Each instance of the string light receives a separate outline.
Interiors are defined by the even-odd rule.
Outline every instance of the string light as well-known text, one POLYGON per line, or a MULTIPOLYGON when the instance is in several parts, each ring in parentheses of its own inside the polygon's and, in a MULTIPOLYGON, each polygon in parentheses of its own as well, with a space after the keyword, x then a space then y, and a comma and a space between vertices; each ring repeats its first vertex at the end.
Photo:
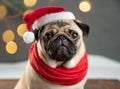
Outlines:
POLYGON ((9 29, 5 31, 2 36, 3 41, 6 43, 10 41, 13 41, 15 37, 14 32, 11 30, 9 29))
POLYGON ((17 52, 17 48, 18 48, 16 43, 13 41, 9 41, 6 45, 6 51, 10 54, 15 54, 17 52))
POLYGON ((37 2, 37 0, 24 0, 24 5, 28 7, 33 7, 37 2))
POLYGON ((23 15, 25 15, 33 11, 31 10, 27 10, 25 11, 24 11, 23 15))
POLYGON ((78 19, 76 21, 80 23, 82 23, 82 21, 78 19))
POLYGON ((4 5, 0 5, 0 19, 2 19, 6 16, 7 12, 7 10, 5 6, 4 5))
POLYGON ((56 0, 48 0, 52 2, 56 0))
POLYGON ((91 9, 91 5, 89 1, 82 1, 81 3, 80 1, 79 8, 82 12, 89 12, 91 9))
POLYGON ((26 24, 21 24, 17 27, 17 31, 18 35, 22 37, 23 35, 27 30, 26 31, 27 27, 26 29, 26 24))

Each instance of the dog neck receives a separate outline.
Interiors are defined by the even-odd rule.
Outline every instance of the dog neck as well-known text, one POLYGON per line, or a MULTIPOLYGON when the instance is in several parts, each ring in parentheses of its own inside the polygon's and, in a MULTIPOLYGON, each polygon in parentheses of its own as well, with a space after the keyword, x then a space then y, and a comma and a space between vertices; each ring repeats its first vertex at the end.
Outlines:
POLYGON ((52 68, 45 64, 41 59, 38 54, 37 49, 37 43, 35 43, 37 42, 33 43, 30 49, 29 57, 30 59, 30 63, 36 73, 41 76, 47 80, 52 82, 56 84, 65 85, 72 85, 77 83, 81 81, 82 81, 82 79, 86 76, 88 68, 87 54, 85 51, 83 56, 74 68, 66 68, 62 66, 56 67, 57 68, 52 68))

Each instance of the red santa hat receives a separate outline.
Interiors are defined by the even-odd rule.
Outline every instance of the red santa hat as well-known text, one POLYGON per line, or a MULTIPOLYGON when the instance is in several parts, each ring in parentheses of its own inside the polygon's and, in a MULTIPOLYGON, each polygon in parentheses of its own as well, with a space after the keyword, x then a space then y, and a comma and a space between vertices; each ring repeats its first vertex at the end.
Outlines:
POLYGON ((32 43, 34 40, 34 35, 32 31, 30 30, 37 30, 42 26, 51 22, 58 20, 63 20, 67 19, 66 20, 70 19, 74 20, 75 18, 74 14, 72 12, 64 11, 66 10, 62 7, 56 6, 47 6, 49 7, 39 8, 28 14, 23 17, 24 20, 26 24, 28 32, 25 32, 23 36, 23 38, 26 44, 27 43, 32 43))

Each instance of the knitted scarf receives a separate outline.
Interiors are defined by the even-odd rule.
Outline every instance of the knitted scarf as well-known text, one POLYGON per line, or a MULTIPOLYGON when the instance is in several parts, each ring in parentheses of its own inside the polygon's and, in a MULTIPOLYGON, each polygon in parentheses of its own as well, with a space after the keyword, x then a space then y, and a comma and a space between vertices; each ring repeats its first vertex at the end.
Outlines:
POLYGON ((33 43, 30 49, 29 53, 30 63, 35 72, 40 76, 49 81, 56 84, 64 85, 68 86, 76 84, 82 80, 85 76, 87 72, 88 68, 87 52, 86 51, 84 55, 78 64, 73 68, 66 68, 61 66, 54 68, 52 68, 45 64, 41 59, 38 54, 37 49, 37 43, 35 43, 37 42, 33 43))

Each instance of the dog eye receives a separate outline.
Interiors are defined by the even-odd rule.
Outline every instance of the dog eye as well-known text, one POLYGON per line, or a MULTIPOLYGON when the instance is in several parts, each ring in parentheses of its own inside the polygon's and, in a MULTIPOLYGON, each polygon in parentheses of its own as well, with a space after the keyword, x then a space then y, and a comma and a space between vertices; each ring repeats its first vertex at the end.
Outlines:
POLYGON ((44 37, 44 41, 47 42, 51 39, 49 38, 52 38, 54 34, 53 35, 53 31, 49 31, 51 32, 47 32, 44 37))
POLYGON ((76 32, 72 32, 71 36, 73 36, 71 37, 75 39, 79 36, 78 35, 76 32))
POLYGON ((79 38, 78 37, 78 33, 74 31, 69 29, 69 33, 73 39, 79 38))
POLYGON ((45 34, 45 38, 49 39, 50 38, 53 36, 53 32, 51 31, 52 32, 48 32, 45 34))

